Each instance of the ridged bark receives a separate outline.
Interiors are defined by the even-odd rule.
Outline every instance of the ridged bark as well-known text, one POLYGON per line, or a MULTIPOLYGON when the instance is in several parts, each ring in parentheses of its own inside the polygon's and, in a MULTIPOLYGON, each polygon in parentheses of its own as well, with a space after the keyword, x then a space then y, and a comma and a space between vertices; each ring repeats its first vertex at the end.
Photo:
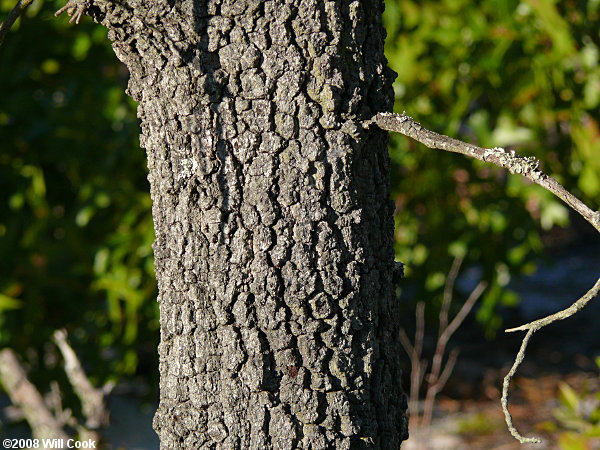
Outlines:
POLYGON ((161 401, 154 422, 163 449, 397 448, 406 435, 405 400, 401 389, 397 335, 398 309, 393 281, 393 206, 389 198, 387 139, 383 131, 363 131, 359 122, 392 107, 391 77, 383 54, 382 1, 172 0, 97 2, 95 17, 107 27, 116 53, 130 70, 129 92, 138 102, 142 127, 141 144, 147 151, 156 235, 154 247, 161 317, 160 372, 161 401))

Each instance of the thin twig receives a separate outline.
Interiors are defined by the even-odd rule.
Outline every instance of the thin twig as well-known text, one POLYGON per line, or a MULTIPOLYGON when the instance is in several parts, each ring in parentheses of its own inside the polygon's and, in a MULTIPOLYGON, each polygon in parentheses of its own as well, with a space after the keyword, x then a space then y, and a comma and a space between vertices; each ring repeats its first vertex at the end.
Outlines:
POLYGON ((583 308, 591 300, 597 296, 600 290, 600 279, 598 279, 593 287, 583 296, 569 307, 563 310, 549 316, 515 328, 504 330, 507 332, 511 332, 529 330, 522 342, 521 346, 514 363, 508 374, 504 378, 501 404, 509 430, 514 437, 522 443, 539 443, 542 441, 538 438, 525 438, 518 432, 512 423, 512 418, 508 410, 509 396, 509 385, 517 369, 523 361, 528 343, 533 334, 543 327, 559 320, 562 320, 571 316, 583 308))
MULTIPOLYGON (((503 149, 498 147, 490 149, 480 147, 470 144, 436 133, 425 128, 405 114, 379 113, 370 120, 365 121, 364 125, 368 127, 374 124, 384 130, 398 132, 419 142, 430 148, 443 150, 462 154, 486 162, 490 162, 509 171, 513 174, 519 174, 550 191, 570 206, 600 232, 600 211, 594 211, 569 192, 556 180, 540 170, 540 162, 532 157, 521 157, 513 151, 507 152, 503 149)), ((524 358, 528 343, 533 334, 541 328, 553 322, 567 318, 579 311, 600 293, 600 277, 592 289, 566 309, 527 324, 505 331, 510 332, 528 330, 511 370, 504 379, 502 401, 502 405, 507 425, 512 435, 522 443, 538 443, 542 441, 537 438, 526 438, 520 435, 513 425, 511 416, 508 410, 508 393, 510 382, 524 358)))
POLYGON ((421 360, 422 350, 424 335, 424 302, 418 302, 416 306, 416 325, 414 345, 411 342, 404 330, 400 328, 400 341, 404 349, 409 356, 411 363, 411 378, 409 398, 409 411, 416 416, 418 413, 418 401, 420 388, 426 368, 426 363, 421 360))
POLYGON ((477 285, 452 321, 440 336, 440 340, 447 342, 460 326, 483 292, 487 287, 487 282, 481 281, 477 285))
POLYGON ((8 14, 5 21, 0 24, 0 47, 1 47, 8 32, 14 23, 25 11, 31 4, 34 0, 19 0, 15 6, 8 14))
POLYGON ((441 333, 446 327, 448 323, 449 309, 453 294, 454 286, 461 266, 464 258, 462 257, 455 257, 454 261, 448 274, 444 288, 442 304, 439 315, 439 333, 441 333))
POLYGON ((528 438, 524 437, 517 431, 512 422, 512 417, 508 409, 508 402, 509 396, 508 394, 510 383, 517 369, 525 357, 525 353, 528 343, 534 332, 534 330, 530 329, 523 340, 519 351, 511 369, 504 379, 503 383, 502 398, 501 402, 507 426, 512 436, 521 443, 542 443, 541 439, 534 437, 528 438))
MULTIPOLYGON (((429 376, 429 385, 431 387, 439 381, 439 375, 445 350, 448 340, 442 341, 442 337, 447 329, 448 323, 449 311, 453 296, 454 287, 463 259, 462 257, 455 257, 453 263, 447 276, 444 288, 442 304, 438 317, 439 321, 438 337, 432 361, 432 367, 429 376)), ((427 397, 429 397, 430 388, 427 392, 427 397)), ((434 395, 437 395, 437 390, 434 395)))
MULTIPOLYGON (((425 332, 424 315, 425 302, 417 302, 416 311, 416 326, 414 344, 409 339, 405 331, 401 329, 399 335, 400 341, 404 349, 411 359, 411 379, 409 405, 410 415, 418 415, 417 406, 420 389, 424 378, 426 379, 428 384, 420 424, 421 430, 427 435, 431 424, 435 399, 437 395, 446 384, 455 366, 459 352, 456 348, 451 351, 442 370, 442 363, 448 341, 452 335, 464 320, 487 285, 484 281, 477 285, 452 321, 448 324, 449 311, 453 295, 453 290, 462 262, 462 258, 456 257, 446 279, 442 304, 439 316, 440 327, 432 362, 432 368, 426 378, 424 375, 427 364, 426 360, 421 360, 425 332)), ((429 447, 419 440, 417 449, 429 447)))
POLYGON ((425 331, 425 319, 424 317, 425 303, 422 301, 417 303, 416 310, 416 319, 415 342, 415 353, 420 356, 422 353, 425 331))
POLYGON ((455 348, 451 350, 446 363, 440 375, 437 383, 439 387, 438 392, 445 387, 448 380, 454 369, 459 353, 460 353, 458 349, 455 348))
POLYGON ((422 376, 420 355, 415 352, 415 348, 412 344, 405 331, 402 328, 399 335, 401 344, 408 355, 411 362, 410 384, 409 403, 409 412, 411 416, 418 414, 418 394, 422 380, 422 376))

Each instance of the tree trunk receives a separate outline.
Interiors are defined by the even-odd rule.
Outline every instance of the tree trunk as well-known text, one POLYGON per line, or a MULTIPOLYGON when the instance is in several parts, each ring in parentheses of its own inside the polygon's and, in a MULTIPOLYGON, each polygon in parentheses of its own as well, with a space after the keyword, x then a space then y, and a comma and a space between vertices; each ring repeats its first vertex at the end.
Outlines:
POLYGON ((400 386, 399 351, 397 343, 397 305, 393 280, 393 205, 389 198, 387 138, 383 131, 363 131, 359 122, 392 107, 391 73, 383 56, 382 0, 260 0, 121 0, 114 2, 95 0, 91 13, 107 27, 117 55, 130 68, 129 94, 139 102, 138 114, 142 123, 141 144, 147 151, 156 236, 154 247, 161 320, 160 369, 160 405, 153 422, 164 449, 397 448, 406 435, 406 402, 400 386))

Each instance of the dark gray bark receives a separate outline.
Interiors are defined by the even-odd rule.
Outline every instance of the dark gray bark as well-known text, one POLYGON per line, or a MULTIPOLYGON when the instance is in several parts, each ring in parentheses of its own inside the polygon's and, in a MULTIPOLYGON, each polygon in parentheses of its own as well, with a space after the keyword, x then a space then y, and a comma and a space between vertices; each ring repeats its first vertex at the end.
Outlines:
POLYGON ((154 423, 164 449, 397 448, 406 435, 405 399, 401 389, 397 335, 398 310, 393 282, 393 205, 389 199, 387 137, 381 130, 362 131, 360 122, 392 107, 391 75, 383 54, 382 1, 264 0, 123 0, 107 2, 96 0, 91 12, 107 27, 116 53, 132 72, 128 90, 138 102, 142 126, 141 145, 147 149, 156 236, 154 247, 161 317, 160 374, 161 399, 154 423))

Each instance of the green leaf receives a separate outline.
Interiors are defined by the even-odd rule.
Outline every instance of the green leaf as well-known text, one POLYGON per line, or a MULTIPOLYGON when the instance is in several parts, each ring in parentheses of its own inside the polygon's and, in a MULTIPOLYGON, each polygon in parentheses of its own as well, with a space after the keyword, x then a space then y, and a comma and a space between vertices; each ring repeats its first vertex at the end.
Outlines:
POLYGON ((22 301, 4 294, 0 293, 0 312, 8 310, 11 310, 18 309, 22 307, 22 301))
POLYGON ((576 392, 566 383, 563 382, 559 384, 559 399, 562 405, 569 409, 571 411, 576 411, 579 403, 579 398, 576 392))

